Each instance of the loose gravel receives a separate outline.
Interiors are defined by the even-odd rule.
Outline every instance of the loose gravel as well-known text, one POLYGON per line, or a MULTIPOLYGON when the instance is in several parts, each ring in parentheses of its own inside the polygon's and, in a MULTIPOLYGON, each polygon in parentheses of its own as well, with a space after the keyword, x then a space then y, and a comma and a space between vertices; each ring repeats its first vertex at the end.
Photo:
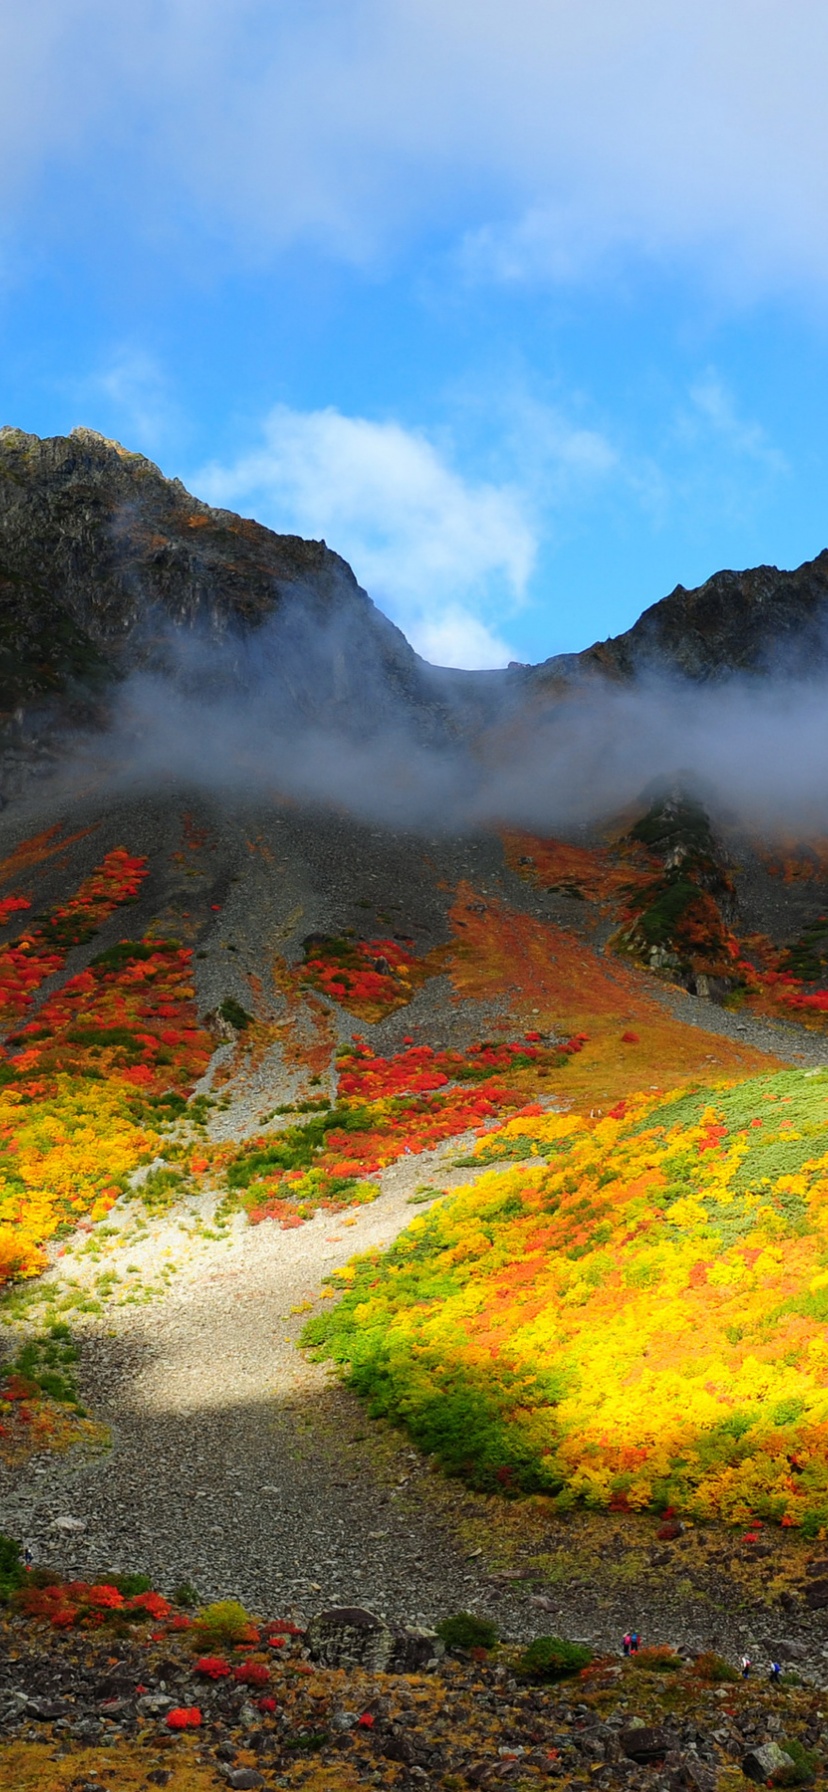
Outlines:
POLYGON ((91 1411, 111 1427, 113 1444, 107 1456, 83 1463, 37 1459, 23 1476, 5 1477, 2 1526, 26 1537, 37 1556, 80 1578, 100 1569, 145 1571, 162 1588, 189 1580, 205 1598, 234 1596, 264 1610, 360 1603, 390 1618, 431 1622, 452 1608, 498 1609, 502 1596, 427 1509, 413 1510, 405 1487, 420 1458, 402 1444, 392 1465, 377 1466, 363 1409, 296 1345, 309 1310, 317 1307, 321 1280, 359 1251, 387 1246, 421 1209, 408 1203, 418 1185, 467 1181, 470 1173, 449 1168, 459 1142, 452 1145, 405 1160, 385 1171, 381 1198, 339 1217, 321 1213, 300 1228, 284 1231, 269 1221, 255 1228, 235 1226, 227 1240, 182 1239, 174 1219, 149 1228, 142 1243, 129 1234, 106 1268, 128 1256, 152 1275, 178 1264, 174 1280, 158 1302, 143 1308, 113 1306, 83 1344, 83 1392, 91 1411))

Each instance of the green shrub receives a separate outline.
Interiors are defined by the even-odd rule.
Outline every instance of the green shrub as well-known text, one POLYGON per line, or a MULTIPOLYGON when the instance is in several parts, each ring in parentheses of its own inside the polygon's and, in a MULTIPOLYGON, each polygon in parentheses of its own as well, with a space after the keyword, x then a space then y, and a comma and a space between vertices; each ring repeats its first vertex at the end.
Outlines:
POLYGON ((81 1417, 85 1411, 79 1401, 76 1371, 78 1352, 73 1342, 69 1326, 63 1321, 50 1324, 45 1332, 27 1340, 20 1348, 11 1365, 12 1371, 31 1383, 33 1392, 40 1392, 56 1402, 71 1408, 81 1417))
POLYGON ((6 1599, 22 1584, 25 1572, 20 1559, 20 1544, 5 1534, 0 1532, 0 1598, 6 1599))
POLYGON ((227 997, 220 1003, 218 1011, 220 1016, 237 1031, 242 1031, 248 1028, 252 1023, 253 1018, 235 998, 227 997))
POLYGON ((808 1784, 814 1779, 819 1763, 819 1757, 815 1751, 805 1748, 798 1740, 785 1738, 780 1740, 780 1747, 790 1756, 793 1763, 792 1769, 784 1769, 774 1776, 776 1783, 791 1786, 808 1784))
POLYGON ((141 1574, 108 1574, 102 1577, 104 1582, 115 1586, 125 1599, 131 1598, 152 1590, 152 1582, 150 1578, 141 1574))
POLYGON ((245 1639, 251 1628, 252 1620, 241 1603, 231 1600, 210 1603, 200 1611, 195 1622, 193 1636, 199 1647, 230 1646, 245 1639))
POLYGON ((136 1191, 145 1207, 149 1212, 160 1215, 165 1214, 174 1203, 184 1186, 185 1179, 181 1172, 172 1168, 159 1166, 149 1172, 136 1191))
POLYGON ((198 1593, 189 1581, 183 1581, 177 1585, 172 1594, 173 1602, 178 1606, 191 1609, 198 1605, 198 1593))
POLYGON ((588 1646, 556 1637, 537 1637, 529 1646, 518 1662, 518 1672, 529 1678, 545 1681, 554 1681, 579 1672, 593 1661, 593 1652, 588 1646))
POLYGON ((449 1649, 459 1648, 464 1649, 482 1648, 487 1650, 494 1647, 498 1639, 497 1629, 491 1621, 466 1612, 461 1612, 444 1619, 436 1628, 437 1634, 449 1649))

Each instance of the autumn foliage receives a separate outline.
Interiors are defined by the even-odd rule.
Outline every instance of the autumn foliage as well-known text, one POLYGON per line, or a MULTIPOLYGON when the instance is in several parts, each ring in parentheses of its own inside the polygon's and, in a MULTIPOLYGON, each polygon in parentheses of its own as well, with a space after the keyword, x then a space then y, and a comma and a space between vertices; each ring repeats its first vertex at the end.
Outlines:
MULTIPOLYGON (((89 940, 120 905, 133 900, 146 873, 146 862, 116 848, 67 903, 42 916, 21 935, 0 947, 0 1020, 12 1025, 0 1050, 0 1280, 35 1274, 44 1264, 43 1245, 59 1226, 87 1216, 101 1218, 126 1187, 133 1171, 156 1154, 159 1142, 157 1125, 168 1091, 185 1098, 209 1060, 213 1042, 197 1027, 189 950, 163 939, 125 940, 93 959, 88 968, 68 980, 30 1016, 39 985, 63 968, 69 948, 89 940)), ((6 921, 28 903, 8 897, 2 904, 6 921)))
POLYGON ((640 1097, 597 1121, 574 1114, 515 1118, 479 1141, 476 1152, 492 1171, 414 1224, 383 1259, 372 1254, 342 1274, 343 1301, 308 1327, 307 1338, 338 1359, 372 1407, 399 1420, 452 1471, 490 1489, 546 1491, 563 1506, 574 1500, 618 1510, 667 1507, 740 1521, 752 1515, 802 1525, 813 1533, 828 1522, 828 1215, 828 1074, 788 1073, 670 1099, 640 1097))

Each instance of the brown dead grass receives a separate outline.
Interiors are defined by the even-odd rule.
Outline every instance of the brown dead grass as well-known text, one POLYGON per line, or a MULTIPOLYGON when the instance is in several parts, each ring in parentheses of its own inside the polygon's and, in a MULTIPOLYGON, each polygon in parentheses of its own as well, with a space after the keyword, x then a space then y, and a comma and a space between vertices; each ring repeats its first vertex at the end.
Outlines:
POLYGON ((571 1035, 586 1034, 588 1041, 583 1051, 571 1059, 562 1074, 561 1091, 574 1106, 590 1108, 651 1087, 671 1088, 695 1081, 737 1080, 783 1067, 776 1057, 686 1024, 669 1013, 657 999, 646 976, 625 962, 602 957, 576 934, 478 895, 469 884, 460 884, 451 914, 457 945, 449 971, 457 999, 505 1000, 517 1023, 571 1035), (637 1037, 624 1042, 625 1032, 637 1037))

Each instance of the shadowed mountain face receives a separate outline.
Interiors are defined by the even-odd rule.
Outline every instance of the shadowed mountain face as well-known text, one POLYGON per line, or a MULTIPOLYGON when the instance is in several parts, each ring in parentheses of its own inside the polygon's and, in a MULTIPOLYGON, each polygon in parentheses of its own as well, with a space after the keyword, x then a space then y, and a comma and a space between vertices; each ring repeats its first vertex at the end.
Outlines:
MULTIPOLYGON (((678 588, 621 636, 535 666, 476 673, 428 666, 359 586, 348 564, 324 544, 276 534, 259 524, 203 503, 145 459, 85 428, 47 440, 8 427, 0 431, 0 791, 17 796, 37 766, 49 772, 74 735, 114 742, 120 764, 138 764, 149 784, 176 767, 198 783, 222 778, 228 765, 243 765, 244 779, 269 773, 301 799, 317 793, 339 805, 386 785, 377 816, 426 814, 437 825, 454 825, 453 815, 541 817, 543 810, 573 817, 620 808, 660 763, 672 772, 685 764, 684 741, 698 725, 696 686, 730 688, 742 702, 746 677, 771 688, 772 673, 795 683, 826 671, 828 551, 792 573, 765 566, 744 573, 719 572, 694 592, 678 588), (418 807, 408 799, 418 779, 426 791, 418 807), (646 691, 659 685, 661 706, 646 691)), ((692 747, 702 775, 739 758, 731 743, 756 727, 753 696, 747 725, 726 702, 692 747)), ((796 766, 822 762, 808 735, 795 750, 796 766)), ((741 785, 735 772, 726 794, 739 806, 741 785)), ((765 755, 777 764, 781 754, 769 743, 765 755)))
MULTIPOLYGON (((430 736, 452 729, 449 709, 426 668, 397 628, 375 608, 346 563, 323 543, 276 534, 257 523, 203 504, 149 461, 86 429, 45 440, 8 427, 0 431, 0 711, 7 719, 22 706, 39 703, 41 718, 92 719, 107 684, 140 667, 188 673, 170 647, 191 637, 206 650, 221 648, 222 677, 245 685, 247 664, 266 655, 280 695, 306 717, 379 726, 397 713, 430 736)), ((190 678, 204 678, 204 655, 189 663, 190 678)))
POLYGON ((626 681, 645 671, 665 671, 695 680, 718 680, 736 672, 801 674, 825 665, 828 550, 791 573, 766 566, 740 573, 720 571, 694 591, 681 587, 645 612, 628 632, 575 653, 501 673, 458 673, 427 666, 363 591, 346 562, 323 543, 277 534, 262 525, 204 504, 146 459, 87 429, 44 440, 8 426, 0 431, 0 710, 7 715, 33 699, 58 696, 79 716, 99 701, 102 685, 137 667, 167 665, 170 633, 180 630, 221 646, 228 673, 243 676, 244 648, 275 623, 281 624, 283 688, 305 715, 359 714, 363 725, 385 720, 395 708, 433 734, 473 731, 501 707, 520 708, 522 698, 588 675, 626 681))
POLYGON ((723 680, 736 673, 764 675, 774 673, 795 678, 823 671, 828 663, 828 549, 790 573, 768 565, 742 572, 720 571, 692 591, 679 584, 669 596, 645 610, 631 629, 574 655, 557 655, 523 673, 533 688, 586 674, 624 680, 649 672, 664 672, 697 681, 723 680))

